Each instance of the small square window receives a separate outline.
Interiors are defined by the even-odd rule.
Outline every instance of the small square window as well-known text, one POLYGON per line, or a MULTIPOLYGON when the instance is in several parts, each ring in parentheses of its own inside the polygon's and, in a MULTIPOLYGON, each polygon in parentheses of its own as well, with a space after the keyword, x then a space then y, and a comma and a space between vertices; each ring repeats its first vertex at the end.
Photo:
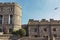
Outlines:
POLYGON ((55 34, 52 35, 55 37, 57 37, 57 35, 55 34))
POLYGON ((44 38, 46 37, 44 36, 43 36, 44 38))
POLYGON ((48 36, 43 36, 44 38, 48 38, 48 36))
POLYGON ((56 31, 56 28, 53 28, 53 31, 56 31))
POLYGON ((38 37, 38 35, 33 35, 36 37, 38 37))
POLYGON ((44 27, 44 31, 47 31, 46 27, 45 29, 44 27))

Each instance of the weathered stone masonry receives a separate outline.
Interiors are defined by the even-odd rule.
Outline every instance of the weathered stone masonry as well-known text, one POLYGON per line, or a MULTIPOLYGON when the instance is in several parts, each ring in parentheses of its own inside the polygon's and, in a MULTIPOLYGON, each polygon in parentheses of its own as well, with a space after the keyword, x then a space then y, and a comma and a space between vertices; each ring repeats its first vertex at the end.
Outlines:
POLYGON ((18 4, 13 2, 11 3, 5 2, 7 3, 0 3, 0 32, 1 34, 6 33, 11 33, 12 31, 20 29, 22 24, 22 7, 18 5, 18 4))

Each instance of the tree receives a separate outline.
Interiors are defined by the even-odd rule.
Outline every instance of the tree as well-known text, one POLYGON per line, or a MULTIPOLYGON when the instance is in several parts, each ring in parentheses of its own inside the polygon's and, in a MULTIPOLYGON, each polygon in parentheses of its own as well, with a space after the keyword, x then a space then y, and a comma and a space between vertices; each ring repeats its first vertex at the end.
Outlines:
POLYGON ((19 34, 21 37, 26 35, 26 31, 23 29, 19 29, 19 34))
POLYGON ((18 31, 13 31, 12 34, 14 35, 18 35, 18 32, 17 34, 18 31))
POLYGON ((17 35, 22 37, 26 35, 26 31, 24 29, 20 29, 12 32, 13 35, 17 35))

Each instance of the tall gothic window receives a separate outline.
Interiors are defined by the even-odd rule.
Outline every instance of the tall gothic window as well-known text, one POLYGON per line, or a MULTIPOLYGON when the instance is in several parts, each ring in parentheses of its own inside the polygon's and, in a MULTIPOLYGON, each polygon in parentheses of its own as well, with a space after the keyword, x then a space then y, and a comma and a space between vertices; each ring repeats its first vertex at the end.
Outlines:
POLYGON ((2 24, 2 15, 0 15, 0 24, 2 24))
POLYGON ((13 15, 9 15, 9 24, 13 24, 13 15))
POLYGON ((10 15, 10 24, 14 23, 12 22, 13 18, 13 15, 10 15))
POLYGON ((2 32, 2 29, 0 27, 0 32, 2 32))

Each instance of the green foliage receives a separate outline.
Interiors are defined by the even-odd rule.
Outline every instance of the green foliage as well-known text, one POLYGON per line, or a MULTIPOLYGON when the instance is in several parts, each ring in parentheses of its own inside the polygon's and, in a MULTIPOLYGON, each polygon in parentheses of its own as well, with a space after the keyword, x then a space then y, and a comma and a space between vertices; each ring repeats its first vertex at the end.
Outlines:
POLYGON ((16 35, 20 35, 21 37, 26 35, 26 31, 23 29, 18 29, 20 30, 13 31, 12 34, 16 35))
POLYGON ((23 29, 19 29, 19 35, 21 36, 25 36, 26 35, 26 31, 23 29))
POLYGON ((17 31, 13 31, 12 34, 17 35, 17 31))

